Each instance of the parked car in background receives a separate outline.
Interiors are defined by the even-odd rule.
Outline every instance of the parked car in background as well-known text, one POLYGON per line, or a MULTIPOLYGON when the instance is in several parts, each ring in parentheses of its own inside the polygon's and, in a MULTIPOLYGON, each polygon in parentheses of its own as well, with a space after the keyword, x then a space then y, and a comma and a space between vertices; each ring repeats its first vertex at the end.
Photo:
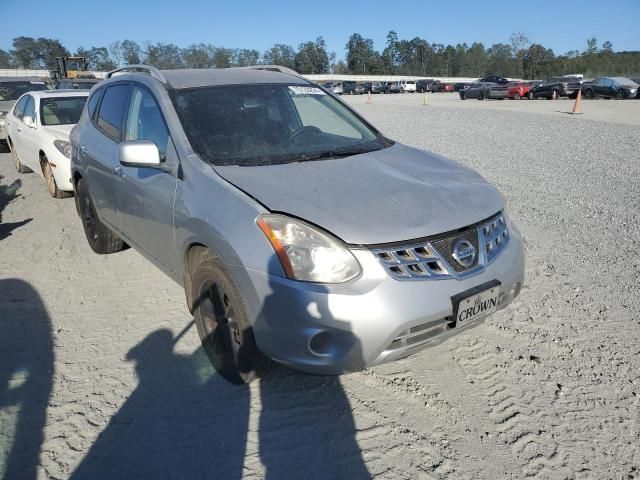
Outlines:
MULTIPOLYGON (((640 85, 640 77, 636 78, 633 78, 632 81, 640 85)), ((638 93, 637 91, 635 99, 640 99, 640 89, 638 89, 638 93)))
POLYGON ((639 84, 633 80, 623 77, 601 77, 591 81, 585 82, 582 86, 582 94, 586 99, 599 98, 615 98, 619 99, 636 98, 638 94, 639 84))
POLYGON ((423 79, 416 81, 416 91, 420 93, 430 92, 434 91, 434 85, 436 84, 435 80, 431 79, 423 79))
POLYGON ((45 80, 34 77, 0 77, 0 141, 6 141, 7 137, 5 121, 6 116, 12 108, 17 100, 25 93, 31 91, 49 90, 51 87, 45 80))
POLYGON ((69 89, 90 90, 92 87, 100 82, 100 79, 92 78, 75 78, 73 79, 66 78, 59 80, 56 86, 56 89, 69 89))
POLYGON ((323 85, 325 89, 331 92, 336 95, 341 95, 344 93, 342 83, 338 82, 336 83, 330 82, 328 82, 323 85))
POLYGON ((444 83, 440 82, 439 84, 438 82, 438 88, 434 91, 443 92, 453 92, 454 90, 454 85, 451 83, 444 83))
POLYGON ((577 77, 553 77, 543 81, 542 83, 532 89, 534 99, 541 98, 553 99, 554 100, 564 97, 574 98, 577 96, 577 92, 581 89, 581 80, 577 77))
POLYGON ((7 139, 16 168, 21 174, 33 171, 44 178, 47 189, 53 198, 64 198, 72 195, 73 187, 71 180, 71 170, 70 165, 71 151, 69 136, 71 130, 79 121, 89 91, 50 90, 26 93, 21 97, 6 117, 7 139))
POLYGON ((461 100, 475 98, 479 100, 492 99, 497 99, 502 100, 508 96, 508 87, 491 82, 477 82, 472 84, 467 88, 459 92, 461 100))
POLYGON ((402 92, 405 93, 412 93, 416 92, 416 82, 412 80, 404 80, 400 82, 400 83, 402 87, 402 92))
POLYGON ((403 87, 401 83, 399 82, 394 82, 389 85, 389 93, 403 93, 403 87))
POLYGON ((528 83, 524 82, 510 82, 505 85, 508 89, 507 98, 517 100, 521 98, 527 98, 531 100, 534 99, 532 89, 532 85, 528 83))
POLYGON ((454 91, 456 91, 458 92, 467 88, 473 83, 470 82, 457 82, 453 84, 454 88, 454 91))
POLYGON ((499 85, 505 85, 509 83, 509 79, 506 78, 498 75, 492 75, 479 79, 478 82, 489 83, 495 83, 499 85))
POLYGON ((359 84, 353 81, 344 81, 343 84, 343 93, 351 95, 360 95, 366 93, 364 88, 362 84, 359 84))
POLYGON ((373 82, 371 88, 372 93, 382 93, 384 94, 389 93, 389 82, 373 82))
POLYGON ((371 82, 365 82, 361 84, 363 88, 365 93, 371 93, 373 88, 373 83, 371 82))
POLYGON ((79 214, 90 247, 99 254, 113 253, 130 244, 183 288, 205 351, 222 376, 235 383, 251 382, 268 368, 269 358, 293 368, 316 374, 340 374, 399 359, 440 342, 507 306, 521 291, 524 280, 524 248, 521 234, 505 212, 505 198, 475 170, 429 152, 390 141, 354 111, 297 74, 245 68, 159 71, 148 66, 150 74, 122 71, 92 90, 81 120, 72 133, 72 168, 79 214))

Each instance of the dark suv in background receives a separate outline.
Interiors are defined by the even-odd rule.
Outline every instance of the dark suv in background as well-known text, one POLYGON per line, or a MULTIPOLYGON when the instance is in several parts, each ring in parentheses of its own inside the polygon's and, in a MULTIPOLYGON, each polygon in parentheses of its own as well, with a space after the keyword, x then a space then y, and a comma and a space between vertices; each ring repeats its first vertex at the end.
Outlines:
POLYGON ((343 93, 351 95, 360 95, 366 93, 364 86, 353 81, 344 81, 343 84, 343 93))
POLYGON ((0 77, 0 141, 6 141, 7 135, 5 127, 5 118, 7 114, 11 109, 17 100, 25 93, 30 91, 47 90, 52 88, 44 79, 33 77, 0 77))
POLYGON ((534 99, 541 98, 553 99, 554 100, 564 97, 575 98, 578 92, 581 88, 581 79, 578 77, 566 76, 568 77, 552 77, 543 81, 543 82, 531 90, 534 99))

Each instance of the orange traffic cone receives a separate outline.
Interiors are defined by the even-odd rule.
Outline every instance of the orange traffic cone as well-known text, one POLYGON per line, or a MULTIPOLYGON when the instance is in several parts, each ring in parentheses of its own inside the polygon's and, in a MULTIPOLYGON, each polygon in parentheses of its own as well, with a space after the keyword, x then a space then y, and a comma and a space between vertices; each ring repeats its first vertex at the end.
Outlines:
POLYGON ((571 114, 582 114, 581 107, 581 89, 580 89, 577 94, 574 106, 572 111, 571 114))
POLYGON ((367 104, 371 104, 372 102, 372 95, 370 90, 368 93, 368 97, 367 104))

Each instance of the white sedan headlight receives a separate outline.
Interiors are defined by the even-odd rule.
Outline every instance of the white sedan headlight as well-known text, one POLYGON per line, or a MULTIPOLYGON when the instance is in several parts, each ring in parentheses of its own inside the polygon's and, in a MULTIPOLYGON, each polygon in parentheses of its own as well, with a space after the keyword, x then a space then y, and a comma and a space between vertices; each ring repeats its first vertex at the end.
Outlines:
POLYGON ((55 147, 67 158, 71 158, 71 146, 69 142, 61 140, 56 140, 53 142, 55 147))
POLYGON ((280 262, 287 277, 296 280, 323 283, 343 283, 357 276, 361 270, 360 265, 350 251, 337 240, 318 229, 304 222, 279 214, 261 215, 257 220, 257 224, 267 238, 274 250, 280 262))

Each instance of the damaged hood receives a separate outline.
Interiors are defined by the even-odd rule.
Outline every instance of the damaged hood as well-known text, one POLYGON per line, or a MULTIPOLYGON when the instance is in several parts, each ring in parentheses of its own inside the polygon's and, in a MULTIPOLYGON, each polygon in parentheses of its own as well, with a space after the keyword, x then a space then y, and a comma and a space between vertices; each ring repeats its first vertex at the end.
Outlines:
POLYGON ((337 159, 301 162, 278 165, 246 167, 234 166, 214 166, 215 170, 225 179, 255 198, 272 211, 290 214, 320 226, 350 244, 374 244, 410 240, 454 230, 481 221, 504 208, 504 200, 501 194, 475 171, 438 155, 396 143, 391 147, 378 151, 337 159))
POLYGON ((44 126, 43 128, 57 139, 60 140, 67 141, 68 143, 71 130, 75 127, 75 124, 66 125, 44 126))

